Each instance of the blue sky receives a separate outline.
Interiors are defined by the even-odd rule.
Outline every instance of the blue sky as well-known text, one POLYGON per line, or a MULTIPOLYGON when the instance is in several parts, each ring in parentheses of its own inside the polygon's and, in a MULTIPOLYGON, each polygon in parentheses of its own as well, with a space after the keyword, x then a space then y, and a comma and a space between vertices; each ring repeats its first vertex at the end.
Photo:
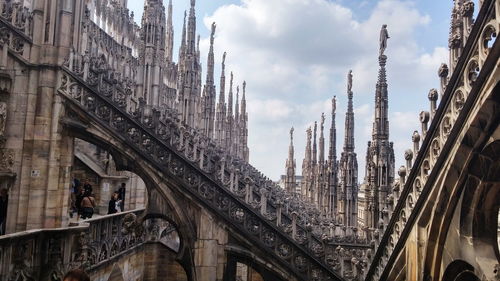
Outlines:
MULTIPOLYGON (((337 126, 337 150, 340 155, 343 143, 343 127, 346 103, 346 73, 352 68, 354 76, 355 134, 359 166, 359 180, 363 180, 367 140, 370 140, 375 85, 377 77, 378 36, 381 24, 387 23, 390 37, 386 53, 389 59, 387 64, 390 104, 391 140, 395 142, 396 160, 396 169, 403 164, 403 151, 411 146, 411 133, 419 128, 418 115, 420 111, 429 109, 427 94, 431 88, 439 88, 437 69, 442 62, 447 62, 447 46, 450 12, 453 1, 416 0, 222 0, 198 0, 196 9, 198 21, 197 31, 201 34, 202 63, 205 69, 208 46, 209 27, 214 20, 217 24, 215 46, 217 67, 224 51, 228 52, 227 70, 235 72, 235 83, 240 84, 246 79, 250 126, 249 131, 250 162, 274 180, 284 173, 284 165, 288 149, 290 127, 295 126, 295 145, 297 174, 300 174, 305 144, 305 131, 315 120, 319 120, 322 112, 330 117, 330 101, 334 94, 338 97, 337 126)), ((184 10, 189 7, 189 0, 173 0, 176 50, 179 44, 184 10)), ((129 1, 129 8, 134 11, 136 21, 140 22, 144 1, 129 1)), ((327 117, 324 137, 328 136, 330 121, 327 117)), ((216 67, 216 75, 220 75, 220 68, 216 67)))

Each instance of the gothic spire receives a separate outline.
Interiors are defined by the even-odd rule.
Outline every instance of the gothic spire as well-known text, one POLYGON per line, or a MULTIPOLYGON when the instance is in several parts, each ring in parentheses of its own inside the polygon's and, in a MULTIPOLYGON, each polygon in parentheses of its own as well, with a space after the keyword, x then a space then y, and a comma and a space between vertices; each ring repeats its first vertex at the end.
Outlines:
POLYGON ((138 90, 142 95, 148 105, 160 106, 161 95, 160 90, 161 86, 158 80, 153 78, 160 76, 166 65, 165 56, 165 48, 167 45, 165 34, 164 32, 166 27, 165 8, 162 1, 155 1, 149 0, 144 2, 144 11, 141 23, 141 35, 143 46, 139 51, 140 52, 141 66, 138 72, 138 76, 140 80, 138 84, 138 90), (155 61, 154 57, 160 58, 155 61))
POLYGON ((189 14, 187 32, 187 50, 189 54, 195 55, 196 53, 196 23, 195 4, 195 0, 191 0, 191 6, 189 14))
POLYGON ((302 190, 301 192, 303 197, 309 198, 310 194, 309 193, 309 189, 311 182, 311 165, 312 161, 311 156, 311 148, 312 130, 310 126, 306 131, 307 133, 307 138, 306 145, 303 162, 302 165, 302 175, 303 179, 302 184, 302 190))
POLYGON ((388 95, 385 64, 386 66, 387 57, 384 53, 389 38, 386 25, 382 25, 380 35, 379 70, 375 96, 375 113, 373 125, 372 140, 368 145, 366 158, 365 179, 365 201, 369 208, 365 209, 365 225, 371 228, 379 228, 379 222, 388 214, 384 214, 384 209, 386 208, 389 196, 392 192, 392 186, 394 179, 394 154, 393 143, 389 141, 388 101, 388 95))
POLYGON ((384 53, 387 46, 387 40, 389 37, 387 32, 386 25, 383 25, 381 29, 380 39, 379 72, 378 77, 378 81, 376 85, 375 102, 375 115, 373 127, 373 131, 372 135, 373 141, 379 140, 380 141, 384 140, 388 140, 389 136, 388 106, 388 95, 385 64, 386 66, 387 57, 384 53))
POLYGON ((185 55, 186 49, 186 32, 187 34, 186 27, 186 23, 187 13, 188 12, 184 11, 184 16, 182 32, 181 44, 179 52, 179 58, 178 62, 181 63, 183 62, 183 59, 185 55))
POLYGON ((331 113, 332 121, 330 131, 330 142, 328 162, 328 171, 329 179, 328 177, 329 185, 329 213, 327 214, 329 217, 333 217, 337 211, 337 207, 338 177, 337 160, 336 149, 336 95, 332 100, 332 109, 331 113))
POLYGON ((227 116, 228 118, 232 118, 233 112, 233 76, 233 72, 231 72, 230 75, 230 85, 228 98, 227 109, 227 116))
POLYGON ((210 40, 210 45, 207 62, 207 69, 206 84, 211 85, 215 84, 214 83, 214 39, 216 28, 216 26, 215 21, 212 25, 210 40))
POLYGON ((348 105, 345 122, 345 137, 344 146, 339 165, 340 181, 337 198, 337 212, 342 224, 349 226, 356 226, 357 222, 357 213, 358 181, 357 183, 358 171, 357 156, 354 150, 355 145, 354 136, 354 119, 353 102, 352 79, 352 71, 349 71, 347 78, 348 78, 347 88, 348 98, 348 105))
POLYGON ((352 80, 352 70, 350 70, 348 74, 348 87, 347 91, 348 97, 348 106, 346 114, 345 125, 345 131, 344 150, 347 151, 353 152, 354 150, 355 145, 354 140, 354 118, 353 103, 352 80))
POLYGON ((241 102, 241 117, 239 117, 243 120, 245 118, 246 114, 246 81, 244 81, 243 84, 243 90, 241 102))
POLYGON ((174 39, 173 18, 173 11, 172 0, 169 0, 168 11, 167 25, 166 34, 166 44, 167 42, 166 51, 166 58, 168 63, 172 63, 173 61, 173 53, 174 39))
POLYGON ((330 169, 333 171, 336 160, 336 95, 332 100, 332 110, 331 114, 332 120, 330 131, 330 138, 329 153, 329 157, 328 162, 329 160, 330 169))
POLYGON ((225 86, 226 82, 225 77, 225 62, 227 53, 225 52, 224 52, 221 65, 221 70, 220 87, 219 104, 225 104, 225 86))
POLYGON ((203 99, 205 104, 203 109, 204 127, 205 132, 207 136, 212 136, 214 132, 214 124, 216 112, 216 93, 214 81, 214 38, 216 27, 215 23, 213 23, 212 26, 210 41, 210 47, 207 59, 207 71, 206 82, 204 88, 204 93, 203 99))
POLYGON ((239 90, 240 92, 239 87, 238 85, 236 88, 236 93, 235 110, 235 115, 234 119, 237 124, 239 121, 239 90))
POLYGON ((242 136, 240 141, 242 146, 243 159, 247 162, 249 161, 249 157, 248 138, 248 118, 246 108, 246 81, 244 81, 243 84, 243 92, 241 102, 241 111, 240 115, 241 123, 241 136, 242 136))
POLYGON ((312 158, 312 162, 314 166, 317 162, 317 123, 315 120, 314 125, 314 133, 313 143, 312 158))
POLYGON ((293 135, 294 129, 293 126, 290 130, 290 141, 288 158, 286 162, 286 173, 285 186, 285 190, 286 190, 291 193, 295 193, 296 191, 295 166, 296 167, 294 156, 293 135))
POLYGON ((320 127, 319 147, 319 162, 322 166, 324 164, 325 158, 325 148, 324 131, 325 115, 326 114, 322 113, 320 127))
POLYGON ((303 177, 305 177, 306 176, 304 172, 306 172, 304 170, 308 169, 312 160, 311 154, 312 146, 311 148, 312 131, 311 127, 308 127, 307 131, 306 129, 306 146, 304 156, 303 167, 303 177))
POLYGON ((221 65, 222 71, 221 69, 220 85, 220 89, 219 100, 218 100, 215 124, 215 140, 221 145, 225 145, 225 135, 224 137, 225 132, 226 114, 225 91, 226 80, 225 79, 225 66, 226 52, 224 52, 221 65))

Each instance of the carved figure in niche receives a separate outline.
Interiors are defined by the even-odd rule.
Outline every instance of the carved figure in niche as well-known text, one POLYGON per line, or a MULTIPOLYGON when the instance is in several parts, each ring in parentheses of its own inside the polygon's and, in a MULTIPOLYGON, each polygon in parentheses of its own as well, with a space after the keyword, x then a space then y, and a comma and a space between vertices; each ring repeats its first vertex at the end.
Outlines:
POLYGON ((4 102, 0 102, 0 137, 4 136, 5 132, 7 116, 7 104, 4 102))

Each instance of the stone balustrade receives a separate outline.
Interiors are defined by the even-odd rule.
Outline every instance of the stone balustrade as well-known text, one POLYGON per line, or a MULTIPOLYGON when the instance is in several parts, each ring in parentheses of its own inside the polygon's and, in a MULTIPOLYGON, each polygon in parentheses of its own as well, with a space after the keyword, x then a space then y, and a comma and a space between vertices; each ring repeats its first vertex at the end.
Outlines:
POLYGON ((173 225, 163 220, 155 219, 144 221, 139 228, 135 218, 143 213, 145 209, 140 209, 82 221, 66 228, 33 230, 11 234, 0 237, 0 280, 59 280, 69 270, 75 268, 83 268, 91 273, 115 258, 123 256, 137 248, 142 246, 144 242, 154 242, 161 243, 174 251, 179 251, 179 237, 173 225))
POLYGON ((29 54, 29 48, 32 42, 32 28, 33 20, 32 13, 29 9, 25 7, 19 2, 15 2, 11 0, 6 0, 4 1, 0 1, 0 45, 4 46, 8 46, 8 48, 3 48, 2 57, 2 65, 6 60, 7 52, 10 50, 26 59, 29 54))

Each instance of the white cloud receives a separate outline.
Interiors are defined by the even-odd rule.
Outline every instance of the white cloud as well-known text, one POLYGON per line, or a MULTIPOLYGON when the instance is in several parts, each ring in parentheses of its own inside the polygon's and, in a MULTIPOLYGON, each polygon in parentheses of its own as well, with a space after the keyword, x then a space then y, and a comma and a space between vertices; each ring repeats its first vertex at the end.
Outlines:
MULTIPOLYGON (((315 120, 319 120, 323 111, 327 117, 325 137, 329 135, 331 99, 335 93, 339 99, 337 117, 337 141, 339 153, 343 143, 344 114, 346 105, 345 79, 348 69, 354 69, 354 100, 356 111, 356 134, 360 179, 364 177, 364 158, 367 142, 371 135, 373 99, 378 70, 378 41, 380 26, 387 23, 390 37, 386 53, 389 58, 387 65, 389 88, 391 116, 391 135, 397 149, 396 159, 401 163, 399 140, 408 140, 414 128, 400 123, 419 110, 416 105, 427 107, 427 91, 438 85, 437 74, 438 65, 447 59, 447 49, 440 47, 435 48, 431 54, 425 53, 414 35, 416 29, 429 24, 430 17, 420 12, 413 2, 398 0, 380 0, 367 18, 358 21, 355 12, 338 3, 325 0, 243 0, 240 5, 226 5, 219 8, 211 15, 204 18, 204 23, 208 28, 213 21, 218 22, 215 44, 216 58, 221 59, 223 51, 228 51, 227 70, 234 71, 236 80, 247 80, 247 97, 249 108, 251 162, 275 180, 283 173, 288 147, 288 130, 293 125, 296 129, 295 146, 298 174, 302 160, 305 142, 305 129, 315 120)), ((208 38, 201 42, 202 54, 206 55, 208 48, 208 38)), ((418 120, 415 113, 412 120, 418 120)))
POLYGON ((259 121, 274 121, 285 120, 289 118, 293 109, 285 101, 274 99, 269 100, 265 100, 251 99, 248 105, 248 111, 250 116, 259 121))

